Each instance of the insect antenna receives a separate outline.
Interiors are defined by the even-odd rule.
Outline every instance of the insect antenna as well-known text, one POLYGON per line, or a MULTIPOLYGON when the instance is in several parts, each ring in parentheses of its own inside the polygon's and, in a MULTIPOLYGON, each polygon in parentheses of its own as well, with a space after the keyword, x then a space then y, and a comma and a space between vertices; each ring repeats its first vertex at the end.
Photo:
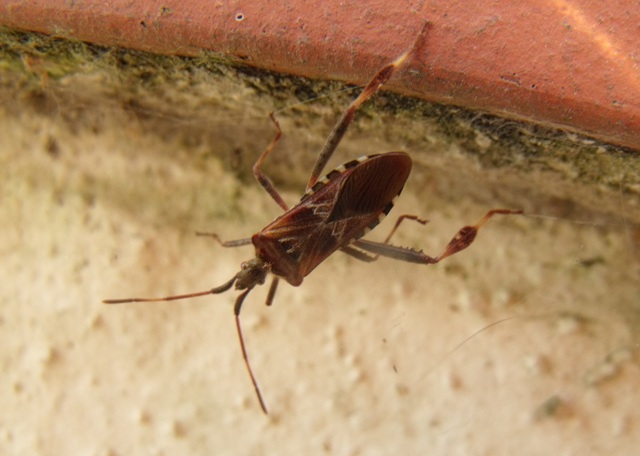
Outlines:
POLYGON ((220 286, 207 291, 165 297, 161 298, 138 298, 116 299, 103 300, 102 302, 106 304, 116 304, 136 302, 157 302, 178 300, 203 296, 210 294, 219 294, 229 290, 236 280, 237 276, 235 276, 226 283, 220 286))
POLYGON ((234 310, 236 326, 240 342, 243 358, 253 385, 262 410, 265 414, 269 414, 256 379, 253 373, 249 360, 243 337, 239 316, 243 302, 246 297, 251 290, 251 287, 238 296, 238 297, 234 306, 234 310))
MULTIPOLYGON (((106 304, 117 304, 137 302, 158 302, 171 301, 222 293, 230 289, 237 280, 237 274, 232 279, 220 286, 207 291, 171 296, 160 298, 138 298, 114 299, 102 300, 106 304)), ((253 287, 250 287, 240 294, 236 300, 234 307, 234 311, 236 326, 240 342, 243 358, 253 385, 257 395, 261 408, 266 415, 268 412, 259 387, 250 365, 247 352, 244 341, 239 317, 241 308, 244 300, 253 287)), ((268 304, 270 304, 273 298, 277 284, 277 280, 273 281, 269 293, 268 304)))

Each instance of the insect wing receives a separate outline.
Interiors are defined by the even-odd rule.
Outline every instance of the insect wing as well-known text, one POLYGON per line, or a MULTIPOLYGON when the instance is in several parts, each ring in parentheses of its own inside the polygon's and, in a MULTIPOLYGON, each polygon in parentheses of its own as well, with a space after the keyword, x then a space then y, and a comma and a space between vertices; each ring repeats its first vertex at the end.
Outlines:
POLYGON ((408 155, 400 152, 392 152, 387 154, 371 156, 352 169, 346 177, 335 200, 331 213, 327 219, 327 223, 345 223, 350 227, 349 232, 357 232, 350 237, 356 239, 365 234, 356 235, 358 230, 356 220, 373 217, 377 222, 372 226, 364 225, 371 229, 384 218, 393 206, 393 202, 401 192, 410 172, 412 163, 408 155), (382 218, 378 219, 381 214, 382 218))
POLYGON ((282 276, 292 285, 299 285, 304 277, 335 251, 361 237, 380 222, 392 208, 394 199, 399 195, 411 170, 411 161, 407 154, 399 152, 364 157, 345 164, 328 174, 309 190, 297 205, 270 224, 253 238, 257 254, 272 265, 272 272, 282 276))

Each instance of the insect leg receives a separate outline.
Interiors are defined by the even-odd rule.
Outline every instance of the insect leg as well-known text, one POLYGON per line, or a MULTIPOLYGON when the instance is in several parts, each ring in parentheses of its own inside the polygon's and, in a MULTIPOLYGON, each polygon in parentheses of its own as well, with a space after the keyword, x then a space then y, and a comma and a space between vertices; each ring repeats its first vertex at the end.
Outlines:
POLYGON ((436 259, 437 262, 462 250, 466 249, 474 240, 480 228, 494 215, 510 215, 523 214, 523 210, 496 209, 492 209, 485 214, 485 215, 476 225, 463 227, 454 237, 436 259))
POLYGON ((273 112, 268 115, 275 125, 276 129, 276 135, 267 148, 260 156, 253 166, 253 173, 256 179, 260 184, 283 210, 287 211, 289 208, 277 191, 271 181, 260 169, 260 167, 266 158, 276 146, 282 135, 282 131, 278 122, 273 112))
POLYGON ((424 225, 429 221, 422 219, 415 215, 404 214, 398 217, 394 226, 384 242, 384 244, 388 244, 398 228, 401 223, 405 220, 412 220, 424 225))
POLYGON ((426 264, 434 264, 439 261, 419 251, 408 248, 395 246, 383 243, 365 240, 360 239, 352 244, 358 248, 374 254, 369 261, 374 261, 380 256, 391 258, 397 260, 415 263, 426 264))
MULTIPOLYGON (((261 171, 260 167, 266 158, 275 147, 282 136, 282 131, 278 122, 273 112, 268 115, 275 125, 276 129, 276 135, 263 153, 262 153, 253 166, 253 173, 256 179, 260 184, 283 210, 289 210, 287 205, 277 191, 271 180, 261 171)), ((205 236, 212 237, 224 247, 237 247, 251 244, 251 238, 242 239, 227 241, 222 241, 216 233, 196 232, 196 236, 205 236)))
POLYGON ((369 263, 377 260, 379 255, 372 256, 372 255, 350 246, 340 248, 340 251, 349 255, 353 257, 358 260, 369 263))
POLYGON ((381 88, 391 77, 398 67, 402 65, 408 57, 415 53, 426 32, 427 27, 429 23, 425 21, 412 47, 391 63, 380 69, 356 99, 352 102, 344 112, 332 130, 323 147, 314 166, 307 185, 307 191, 315 184, 330 158, 333 154, 344 135, 347 129, 351 123, 358 108, 381 88))
POLYGON ((271 306, 276 292, 279 281, 278 277, 274 275, 269 289, 266 301, 266 306, 271 306))
MULTIPOLYGON (((384 243, 380 243, 364 240, 358 240, 353 243, 355 247, 377 255, 391 258, 403 261, 425 264, 434 264, 446 258, 467 248, 474 240, 480 228, 494 215, 522 214, 523 210, 493 209, 486 214, 476 225, 462 227, 439 255, 435 258, 427 255, 422 252, 407 248, 394 246, 384 243)), ((396 225, 400 223, 399 219, 396 225)))
MULTIPOLYGON (((377 260, 380 255, 378 254, 374 255, 370 255, 367 253, 351 246, 347 246, 340 249, 342 252, 347 254, 361 261, 366 262, 372 262, 377 260)), ((398 217, 397 221, 389 234, 385 240, 382 244, 384 245, 388 245, 392 237, 402 222, 407 219, 409 220, 413 220, 423 225, 427 223, 427 221, 419 218, 418 216, 405 214, 398 217)))

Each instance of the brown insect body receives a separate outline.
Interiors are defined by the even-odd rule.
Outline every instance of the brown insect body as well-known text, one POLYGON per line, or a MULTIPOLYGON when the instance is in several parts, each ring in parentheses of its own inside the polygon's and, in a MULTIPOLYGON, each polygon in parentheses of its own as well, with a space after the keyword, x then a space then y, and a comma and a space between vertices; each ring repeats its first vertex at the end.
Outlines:
POLYGON ((299 286, 305 277, 334 252, 339 250, 361 261, 371 262, 382 256, 398 260, 422 264, 434 264, 468 247, 473 241, 478 231, 494 214, 518 214, 523 212, 504 209, 495 209, 488 212, 476 225, 462 227, 438 256, 432 257, 420 251, 391 245, 390 240, 401 222, 406 219, 427 223, 414 215, 401 215, 383 243, 360 239, 388 214, 406 182, 412 167, 411 158, 404 152, 394 152, 365 156, 341 165, 322 178, 318 178, 343 137, 359 106, 372 96, 417 49, 426 32, 428 23, 425 22, 413 46, 394 61, 378 71, 360 94, 345 111, 330 134, 311 173, 306 190, 298 204, 290 209, 260 167, 280 139, 282 132, 274 115, 270 116, 277 130, 276 136, 254 164, 253 172, 257 180, 275 201, 285 212, 262 230, 249 238, 223 242, 215 233, 196 233, 213 237, 225 247, 234 247, 254 244, 256 257, 241 264, 241 270, 224 284, 207 291, 159 298, 133 298, 104 300, 108 304, 169 301, 222 293, 234 286, 243 292, 236 298, 234 309, 235 320, 243 357, 262 410, 268 412, 249 362, 239 318, 244 299, 253 288, 264 283, 269 272, 274 276, 267 297, 267 306, 272 304, 280 276, 293 286, 299 286))
POLYGON ((311 271, 333 253, 360 238, 373 228, 388 214, 401 191, 411 171, 412 162, 408 155, 402 152, 393 152, 384 154, 367 156, 344 164, 319 181, 303 195, 299 203, 252 237, 257 257, 270 266, 270 272, 282 277, 293 286, 298 286, 311 271))

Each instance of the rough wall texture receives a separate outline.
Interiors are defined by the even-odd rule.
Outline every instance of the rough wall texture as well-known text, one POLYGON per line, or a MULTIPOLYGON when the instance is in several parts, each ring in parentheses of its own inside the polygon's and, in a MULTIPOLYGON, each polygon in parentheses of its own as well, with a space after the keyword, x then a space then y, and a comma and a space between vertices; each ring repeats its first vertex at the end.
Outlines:
POLYGON ((474 222, 493 206, 523 207, 529 216, 494 219, 470 249, 432 268, 384 260, 365 265, 336 254, 307 278, 300 288, 281 286, 273 308, 263 306, 266 290, 255 290, 243 311, 244 331, 253 366, 272 414, 261 414, 242 363, 232 316, 234 293, 178 303, 103 306, 100 299, 133 296, 155 296, 204 290, 228 280, 252 253, 250 248, 222 249, 209 239, 192 236, 195 230, 215 231, 225 238, 247 237, 279 214, 279 209, 252 179, 249 166, 274 136, 267 114, 276 108, 286 136, 265 169, 290 203, 299 197, 307 173, 333 122, 355 92, 338 92, 338 86, 256 72, 201 59, 164 58, 20 35, 19 41, 35 51, 4 55, 0 77, 0 181, 3 281, 0 291, 0 357, 4 374, 0 387, 0 451, 4 454, 387 454, 400 451, 406 454, 630 454, 639 442, 639 394, 638 173, 634 154, 602 144, 516 123, 490 128, 494 119, 383 94, 366 106, 341 147, 336 163, 366 153, 405 149, 415 159, 414 171, 390 219, 371 235, 382 239, 398 214, 415 213, 430 219, 428 226, 404 225, 397 242, 435 254, 461 226, 474 222), (538 148, 510 150, 509 135, 531 136, 538 148), (328 98, 302 103, 320 93, 328 98))

